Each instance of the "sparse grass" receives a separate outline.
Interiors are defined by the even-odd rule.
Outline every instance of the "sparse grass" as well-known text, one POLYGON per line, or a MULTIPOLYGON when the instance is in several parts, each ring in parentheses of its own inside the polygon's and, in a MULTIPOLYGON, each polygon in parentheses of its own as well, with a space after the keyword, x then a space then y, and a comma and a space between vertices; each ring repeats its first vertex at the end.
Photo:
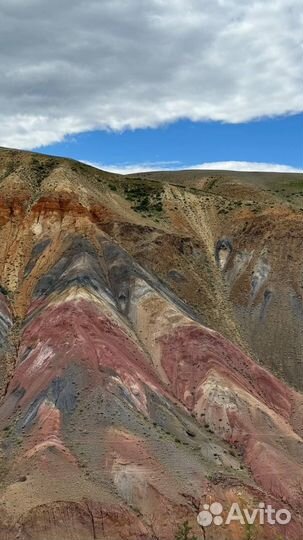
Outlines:
POLYGON ((177 531, 175 536, 175 540, 199 540, 197 536, 192 534, 191 535, 192 527, 189 526, 189 522, 187 521, 186 521, 181 525, 179 526, 178 531, 177 531))
POLYGON ((116 192, 117 190, 117 186, 113 184, 109 183, 111 184, 108 184, 108 186, 111 190, 112 191, 116 192))
POLYGON ((37 187, 40 187, 42 182, 51 172, 56 166, 56 162, 51 158, 47 160, 42 160, 34 156, 32 160, 30 171, 31 180, 34 182, 37 187))
POLYGON ((129 185, 125 186, 124 190, 124 194, 127 200, 133 202, 132 207, 135 211, 151 215, 156 213, 161 213, 163 209, 162 200, 162 191, 161 187, 157 185, 136 184, 134 185, 129 185))

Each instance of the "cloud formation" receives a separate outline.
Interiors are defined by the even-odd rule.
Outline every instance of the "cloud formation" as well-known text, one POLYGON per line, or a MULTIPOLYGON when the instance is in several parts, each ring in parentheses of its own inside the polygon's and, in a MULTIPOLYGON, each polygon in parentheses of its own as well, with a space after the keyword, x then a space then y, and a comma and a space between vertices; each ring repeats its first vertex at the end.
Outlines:
POLYGON ((142 172, 161 171, 192 170, 190 169, 203 170, 214 170, 218 171, 222 170, 235 171, 272 172, 299 173, 303 173, 303 169, 296 168, 291 166, 280 164, 263 163, 259 162, 233 161, 226 161, 222 162, 207 162, 199 164, 187 165, 185 166, 178 162, 162 162, 140 163, 129 163, 117 165, 112 165, 96 163, 86 162, 87 164, 100 169, 119 174, 130 174, 142 172))
POLYGON ((240 171, 267 172, 274 172, 297 173, 302 173, 303 169, 296 168, 288 165, 267 163, 257 162, 235 161, 225 161, 223 162, 214 162, 198 164, 191 167, 193 169, 220 170, 240 171))
POLYGON ((67 135, 98 129, 124 130, 128 128, 153 127, 182 118, 197 120, 213 120, 235 123, 261 117, 302 111, 302 32, 303 24, 301 0, 188 0, 26 0, 2 0, 0 7, 0 145, 33 148, 62 140, 67 135))

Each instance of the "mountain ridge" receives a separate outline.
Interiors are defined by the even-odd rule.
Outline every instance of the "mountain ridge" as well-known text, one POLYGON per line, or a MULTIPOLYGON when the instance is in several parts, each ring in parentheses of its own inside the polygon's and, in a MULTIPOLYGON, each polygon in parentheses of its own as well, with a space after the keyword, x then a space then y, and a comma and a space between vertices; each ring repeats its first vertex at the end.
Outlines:
MULTIPOLYGON (((302 345, 302 264, 300 253, 303 235, 303 175, 281 173, 262 175, 197 171, 145 173, 127 177, 101 171, 75 161, 6 149, 0 151, 0 285, 1 392, 0 415, 1 434, 0 538, 38 540, 103 538, 109 540, 174 540, 178 525, 189 519, 196 535, 204 536, 195 519, 205 502, 220 501, 225 508, 234 501, 244 501, 250 508, 258 500, 291 510, 293 518, 288 527, 268 526, 258 532, 260 539, 276 539, 280 533, 294 540, 302 535, 303 446, 302 345)), ((243 539, 245 532, 241 526, 207 529, 207 539, 243 539)))

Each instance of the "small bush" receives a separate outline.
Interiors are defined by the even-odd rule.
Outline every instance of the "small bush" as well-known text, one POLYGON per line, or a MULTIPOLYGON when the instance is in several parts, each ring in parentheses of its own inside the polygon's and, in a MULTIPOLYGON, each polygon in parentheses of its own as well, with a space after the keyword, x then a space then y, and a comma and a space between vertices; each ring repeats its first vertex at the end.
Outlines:
POLYGON ((162 204, 162 190, 157 186, 149 186, 144 184, 142 185, 136 185, 126 186, 124 189, 126 199, 132 202, 132 207, 135 211, 145 213, 150 213, 150 214, 162 212, 163 209, 162 204))
POLYGON ((190 527, 188 521, 186 521, 181 525, 180 525, 175 537, 175 540, 198 540, 198 537, 194 535, 191 534, 192 527, 190 527))

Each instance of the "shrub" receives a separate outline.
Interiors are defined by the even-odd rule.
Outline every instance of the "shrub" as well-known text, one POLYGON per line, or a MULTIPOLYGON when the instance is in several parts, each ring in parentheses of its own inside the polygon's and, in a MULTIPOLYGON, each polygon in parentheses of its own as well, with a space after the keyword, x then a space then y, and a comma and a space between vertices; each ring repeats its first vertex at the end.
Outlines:
POLYGON ((197 536, 191 534, 192 527, 190 527, 188 521, 186 521, 181 525, 180 525, 175 537, 175 540, 198 540, 197 536))

